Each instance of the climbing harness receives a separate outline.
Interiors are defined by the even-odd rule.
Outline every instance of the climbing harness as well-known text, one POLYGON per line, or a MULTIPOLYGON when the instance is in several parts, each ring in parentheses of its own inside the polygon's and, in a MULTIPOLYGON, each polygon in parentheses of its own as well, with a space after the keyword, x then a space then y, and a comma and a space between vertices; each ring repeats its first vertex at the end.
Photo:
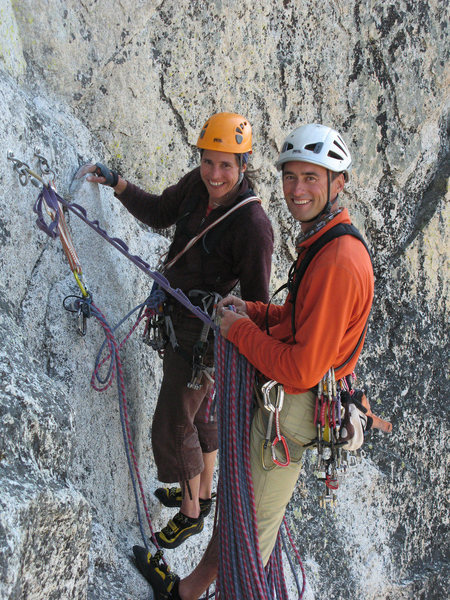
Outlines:
MULTIPOLYGON (((174 305, 154 284, 151 295, 160 293, 160 300, 154 309, 146 309, 145 317, 147 318, 143 336, 143 341, 157 351, 159 356, 163 358, 168 344, 188 362, 192 365, 192 374, 191 379, 187 384, 188 388, 196 390, 201 389, 204 376, 213 383, 213 368, 204 364, 204 359, 209 346, 208 336, 211 329, 211 323, 203 323, 199 338, 193 347, 192 356, 179 346, 172 320, 174 305)), ((195 306, 201 306, 203 311, 211 317, 211 322, 215 322, 216 309, 221 297, 218 293, 193 289, 188 292, 188 297, 195 306)))
MULTIPOLYGON (((284 579, 283 564, 281 553, 282 537, 281 531, 275 547, 265 570, 260 556, 255 514, 255 505, 251 475, 249 449, 250 445, 250 427, 253 414, 253 393, 255 369, 238 351, 236 347, 225 339, 216 331, 215 341, 216 371, 216 390, 219 427, 219 472, 218 497, 219 561, 219 572, 216 584, 216 597, 252 600, 288 600, 288 595, 284 579)), ((303 576, 303 583, 301 587, 296 576, 299 599, 303 597, 305 586, 305 575, 298 552, 293 545, 303 576)), ((289 540, 293 542, 285 519, 284 524, 289 540)))

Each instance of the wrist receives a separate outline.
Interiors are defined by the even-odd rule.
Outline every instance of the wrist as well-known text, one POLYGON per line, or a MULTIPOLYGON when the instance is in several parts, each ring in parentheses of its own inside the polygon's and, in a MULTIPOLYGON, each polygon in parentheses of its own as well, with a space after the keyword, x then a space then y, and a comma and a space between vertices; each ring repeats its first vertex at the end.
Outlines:
POLYGON ((119 175, 118 177, 118 181, 116 185, 113 189, 114 189, 114 193, 118 195, 122 194, 125 190, 127 186, 127 181, 124 179, 119 175))

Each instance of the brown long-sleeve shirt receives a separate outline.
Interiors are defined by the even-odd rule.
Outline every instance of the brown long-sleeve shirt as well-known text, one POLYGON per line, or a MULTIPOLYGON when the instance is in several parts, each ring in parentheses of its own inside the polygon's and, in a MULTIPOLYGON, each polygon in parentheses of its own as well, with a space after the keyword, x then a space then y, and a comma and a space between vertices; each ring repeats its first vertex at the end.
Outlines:
MULTIPOLYGON (((237 217, 230 217, 230 224, 224 228, 220 224, 220 235, 216 234, 214 228, 185 253, 165 274, 171 285, 186 292, 192 289, 218 292, 222 296, 228 294, 239 281, 243 300, 267 302, 273 247, 273 232, 271 224, 260 203, 252 202, 234 212, 237 217)), ((244 179, 237 192, 226 205, 213 210, 207 216, 208 194, 200 176, 201 171, 197 168, 187 174, 176 184, 165 189, 160 196, 151 194, 129 182, 123 193, 116 196, 130 213, 142 222, 154 228, 166 228, 174 224, 179 223, 168 254, 169 260, 184 248, 188 241, 241 200, 249 190, 247 181, 244 179), (192 197, 198 199, 193 209, 192 197)))

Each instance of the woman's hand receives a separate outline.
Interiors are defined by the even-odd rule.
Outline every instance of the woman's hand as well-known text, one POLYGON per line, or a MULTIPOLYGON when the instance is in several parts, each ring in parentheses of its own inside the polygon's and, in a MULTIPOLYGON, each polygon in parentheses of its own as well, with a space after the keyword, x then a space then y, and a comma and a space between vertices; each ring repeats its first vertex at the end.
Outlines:
POLYGON ((118 195, 123 192, 127 186, 127 183, 117 172, 110 169, 106 166, 100 163, 92 164, 89 163, 82 166, 78 171, 75 176, 76 179, 80 178, 87 174, 86 180, 90 182, 108 186, 113 188, 118 195))

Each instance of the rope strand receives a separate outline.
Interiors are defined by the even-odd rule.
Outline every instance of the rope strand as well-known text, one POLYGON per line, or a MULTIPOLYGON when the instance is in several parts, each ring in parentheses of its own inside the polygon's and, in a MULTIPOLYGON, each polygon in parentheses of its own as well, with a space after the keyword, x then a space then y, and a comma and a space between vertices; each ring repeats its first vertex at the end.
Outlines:
MULTIPOLYGON (((253 388, 255 376, 254 368, 232 345, 216 332, 215 343, 215 356, 216 388, 219 428, 219 471, 220 475, 218 495, 219 529, 219 567, 216 591, 216 599, 241 598, 248 600, 288 600, 288 593, 285 581, 282 562, 282 544, 286 545, 280 533, 266 570, 263 565, 259 547, 250 462, 250 430, 253 407, 253 388)), ((303 597, 305 586, 305 575, 298 551, 293 547, 303 575, 302 589, 295 574, 299 598, 303 597)), ((284 520, 289 539, 293 543, 292 537, 284 520)), ((289 563, 293 569, 292 561, 288 554, 289 563)))

